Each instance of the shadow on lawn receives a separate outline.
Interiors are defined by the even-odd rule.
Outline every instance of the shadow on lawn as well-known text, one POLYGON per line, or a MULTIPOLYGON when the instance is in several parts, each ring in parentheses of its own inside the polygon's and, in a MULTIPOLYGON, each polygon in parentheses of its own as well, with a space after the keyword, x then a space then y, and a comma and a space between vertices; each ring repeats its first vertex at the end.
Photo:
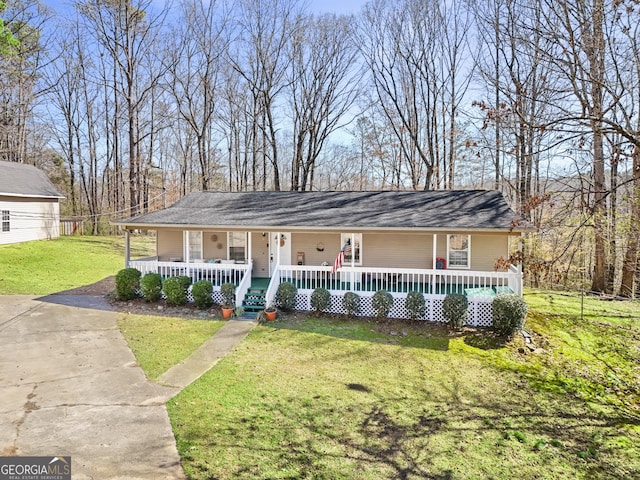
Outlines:
MULTIPOLYGON (((516 392, 513 396, 497 399, 490 393, 468 397, 461 401, 457 396, 424 391, 424 402, 410 413, 398 404, 398 398, 382 395, 361 385, 348 384, 344 387, 363 396, 342 407, 335 406, 330 397, 315 396, 313 402, 294 397, 272 399, 268 407, 273 423, 265 424, 264 412, 247 410, 241 416, 216 427, 225 431, 216 447, 238 453, 231 474, 235 478, 263 477, 274 472, 288 473, 287 478, 329 478, 350 476, 357 472, 364 478, 425 479, 441 480, 468 477, 469 472, 505 479, 503 461, 515 468, 520 460, 539 465, 524 470, 522 478, 528 478, 536 468, 545 471, 547 458, 560 458, 553 468, 561 468, 567 462, 588 478, 640 478, 638 461, 625 462, 623 456, 611 456, 620 435, 619 425, 624 419, 594 412, 580 405, 569 403, 559 395, 543 405, 535 404, 527 391, 516 392), (234 442, 236 438, 249 439, 249 443, 234 442), (269 460, 264 463, 252 461, 256 457, 269 460), (514 450, 516 457, 526 456, 513 464, 514 450), (492 457, 485 462, 481 457, 488 454, 492 457), (484 448, 476 448, 477 443, 484 443, 484 448), (265 473, 264 464, 273 470, 265 473), (458 455, 462 466, 456 465, 458 455)), ((191 437, 181 439, 192 445, 207 444, 212 441, 194 433, 191 437)), ((212 478, 204 467, 200 478, 212 478)))
POLYGON ((277 329, 283 329, 301 331, 340 338, 428 349, 438 351, 448 351, 451 339, 462 338, 466 344, 472 347, 484 350, 502 349, 509 343, 507 338, 486 327, 466 327, 460 330, 450 330, 446 324, 426 321, 414 321, 398 319, 385 319, 381 321, 373 318, 362 317, 355 319, 333 316, 299 317, 291 314, 281 317, 277 322, 269 322, 264 325, 277 329))
POLYGON ((328 336, 336 338, 428 349, 438 351, 448 351, 450 340, 473 331, 482 334, 474 329, 469 329, 464 332, 450 332, 445 325, 426 321, 414 321, 398 319, 386 319, 379 321, 373 318, 361 317, 354 319, 328 315, 315 315, 314 317, 298 316, 294 314, 281 315, 277 321, 264 323, 265 326, 278 330, 291 330, 328 336))

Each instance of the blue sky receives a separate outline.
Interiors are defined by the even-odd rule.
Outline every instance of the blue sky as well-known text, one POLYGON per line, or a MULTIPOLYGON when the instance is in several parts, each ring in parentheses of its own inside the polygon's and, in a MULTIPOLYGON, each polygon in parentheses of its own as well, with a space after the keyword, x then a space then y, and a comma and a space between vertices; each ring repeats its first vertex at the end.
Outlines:
POLYGON ((310 0, 310 10, 320 13, 335 13, 342 14, 357 13, 366 2, 365 0, 310 0))

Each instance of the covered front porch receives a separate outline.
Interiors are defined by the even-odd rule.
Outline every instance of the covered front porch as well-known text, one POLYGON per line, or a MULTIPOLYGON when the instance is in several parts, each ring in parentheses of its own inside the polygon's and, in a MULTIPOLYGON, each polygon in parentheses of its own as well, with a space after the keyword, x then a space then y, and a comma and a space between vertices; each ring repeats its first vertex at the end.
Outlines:
MULTIPOLYGON (((327 260, 340 251, 339 246, 345 239, 345 234, 333 233, 333 240, 325 233, 315 245, 316 255, 306 255, 302 249, 310 249, 309 239, 317 238, 306 233, 272 232, 197 233, 195 245, 189 241, 194 237, 193 233, 182 232, 180 236, 172 235, 184 239, 184 243, 167 254, 137 259, 127 258, 127 266, 138 269, 143 275, 150 272, 159 273, 164 278, 180 275, 190 276, 192 282, 204 280, 212 282, 214 301, 221 303, 220 286, 230 281, 236 285, 236 306, 248 309, 260 309, 274 303, 278 286, 285 282, 293 283, 298 289, 296 309, 311 310, 310 297, 316 288, 325 288, 331 293, 331 304, 328 311, 332 313, 343 313, 342 298, 345 292, 356 292, 362 297, 360 315, 369 316, 376 315, 370 299, 377 290, 389 291, 394 298, 394 305, 390 312, 390 317, 405 318, 409 316, 404 307, 404 299, 409 291, 417 291, 424 295, 426 305, 424 320, 443 321, 442 302, 448 293, 466 294, 470 305, 470 325, 491 325, 491 301, 499 293, 522 294, 522 275, 518 268, 513 266, 506 271, 491 271, 445 268, 449 260, 465 261, 458 249, 453 255, 437 243, 439 238, 450 239, 447 235, 437 234, 415 238, 416 249, 405 250, 404 256, 418 258, 416 251, 421 251, 420 263, 428 263, 440 268, 417 268, 356 265, 366 263, 363 258, 365 242, 374 250, 376 243, 390 243, 390 238, 380 239, 380 235, 346 234, 353 246, 340 268, 335 271, 327 260), (222 250, 227 258, 203 258, 206 250, 201 239, 206 235, 211 241, 225 239, 229 243, 222 250), (317 246, 325 243, 332 242, 331 254, 320 257, 317 246), (293 254, 287 244, 296 245, 300 251, 293 254), (430 258, 419 245, 429 247, 430 258), (323 264, 315 265, 307 264, 310 259, 323 264), (253 256, 261 258, 257 268, 253 256), (176 256, 182 251, 187 259, 176 256)), ((471 263, 470 236, 465 242, 467 261, 471 263)), ((476 246, 488 242, 476 237, 476 246)), ((160 238, 157 243, 162 245, 167 241, 160 238)), ((405 262, 396 254, 400 264, 405 262)))

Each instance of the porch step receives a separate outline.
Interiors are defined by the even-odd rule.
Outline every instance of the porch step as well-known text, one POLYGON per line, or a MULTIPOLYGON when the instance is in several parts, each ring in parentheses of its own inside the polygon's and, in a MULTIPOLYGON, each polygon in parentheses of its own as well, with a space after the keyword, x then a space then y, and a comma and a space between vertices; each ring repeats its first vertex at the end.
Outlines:
POLYGON ((249 289, 243 300, 242 307, 246 312, 258 312, 264 310, 266 307, 266 299, 265 301, 266 290, 261 285, 257 286, 252 285, 249 289))

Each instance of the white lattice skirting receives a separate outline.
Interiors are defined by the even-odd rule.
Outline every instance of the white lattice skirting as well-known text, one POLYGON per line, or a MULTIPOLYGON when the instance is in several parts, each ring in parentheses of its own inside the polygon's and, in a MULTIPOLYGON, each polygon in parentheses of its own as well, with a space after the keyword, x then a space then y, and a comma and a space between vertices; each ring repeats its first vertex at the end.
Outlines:
MULTIPOLYGON (((488 327, 492 326, 492 298, 480 297, 470 297, 468 301, 468 316, 467 325, 488 327)), ((425 295, 425 307, 424 314, 420 320, 439 322, 445 322, 442 307, 445 296, 441 295, 433 296, 425 295)), ((388 318, 410 318, 410 314, 405 307, 405 295, 394 294, 394 303, 389 313, 388 318)), ((364 293, 360 294, 360 309, 357 316, 375 317, 376 313, 372 304, 373 293, 364 293)), ((296 310, 305 311, 313 311, 310 302, 312 290, 303 290, 298 292, 296 299, 296 310)), ((330 305, 326 312, 337 314, 347 314, 342 305, 343 295, 337 295, 331 294, 330 305)), ((219 290, 213 292, 212 297, 215 303, 221 304, 223 299, 219 290)), ((187 302, 194 302, 190 287, 187 294, 187 302)), ((163 291, 162 298, 167 299, 163 291)))
MULTIPOLYGON (((488 327, 492 325, 492 298, 478 297, 469 297, 468 302, 468 319, 466 324, 472 326, 484 326, 488 327)), ((445 296, 441 295, 433 296, 425 294, 425 307, 424 314, 420 320, 440 322, 445 322, 442 307, 445 296)), ((394 297, 394 303, 389 313, 388 318, 410 318, 410 314, 405 307, 405 296, 396 293, 394 297)), ((357 315, 374 317, 376 313, 372 304, 373 293, 364 293, 360 293, 360 309, 357 315)), ((299 291, 296 300, 296 310, 312 311, 310 300, 312 291, 299 291)), ((335 295, 331 294, 330 307, 326 311, 327 313, 342 314, 347 313, 342 304, 343 295, 335 295)))

